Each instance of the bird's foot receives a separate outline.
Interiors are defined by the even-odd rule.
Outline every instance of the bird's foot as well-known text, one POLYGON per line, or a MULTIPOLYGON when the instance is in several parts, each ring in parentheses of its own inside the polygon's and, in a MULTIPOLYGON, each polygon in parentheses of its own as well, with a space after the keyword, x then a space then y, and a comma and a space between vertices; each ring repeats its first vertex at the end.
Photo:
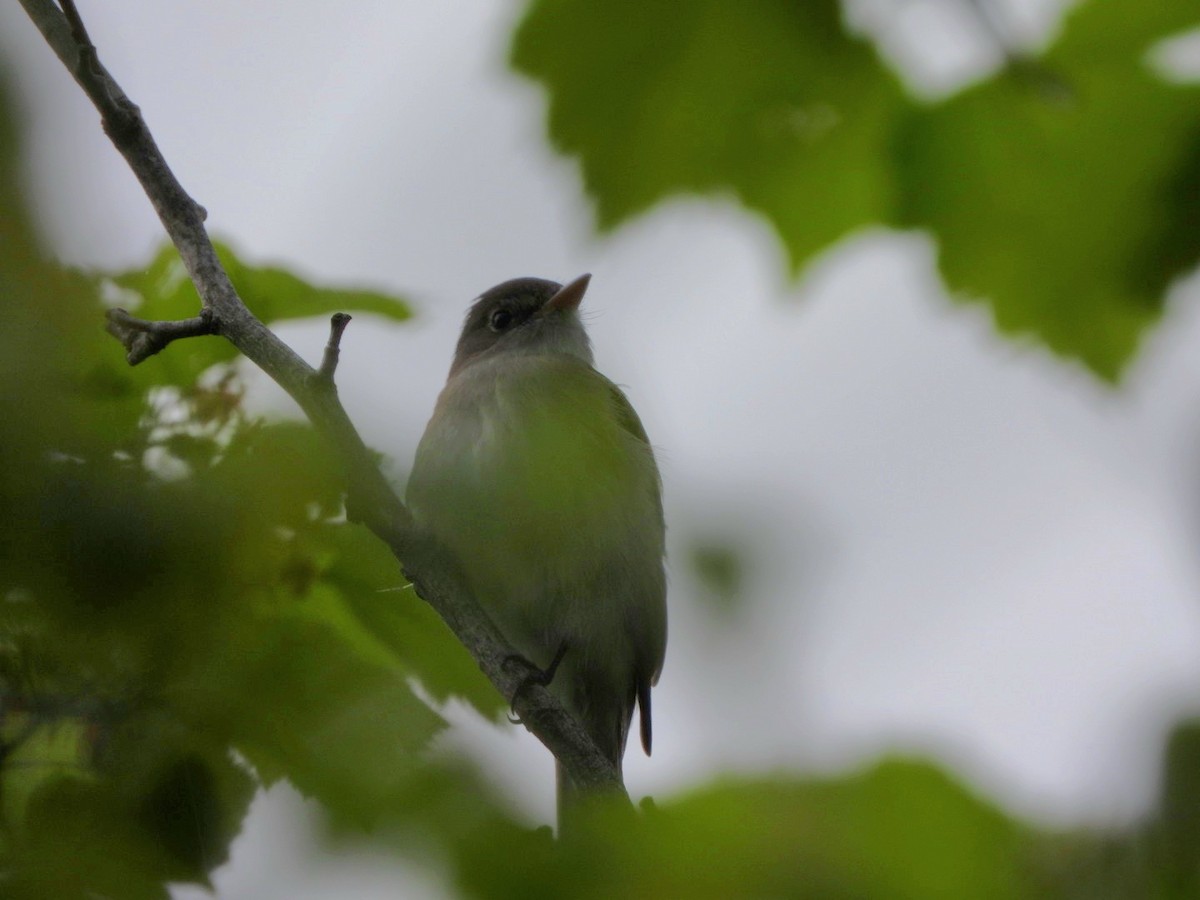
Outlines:
POLYGON ((504 665, 519 664, 526 669, 527 673, 518 685, 510 701, 510 712, 508 718, 511 724, 523 724, 522 720, 516 715, 515 705, 521 694, 533 685, 548 687, 552 682, 559 666, 567 651, 569 645, 564 640, 560 645, 552 661, 545 669, 541 669, 527 658, 519 654, 512 654, 505 658, 504 665))

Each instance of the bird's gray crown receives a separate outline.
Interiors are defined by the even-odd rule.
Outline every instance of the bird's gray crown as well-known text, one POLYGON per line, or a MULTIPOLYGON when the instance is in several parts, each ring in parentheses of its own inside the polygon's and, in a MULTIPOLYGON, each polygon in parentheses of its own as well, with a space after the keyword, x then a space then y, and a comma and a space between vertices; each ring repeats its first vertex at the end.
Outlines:
POLYGON ((457 345, 451 376, 470 363, 503 353, 518 352, 526 354, 549 353, 565 353, 576 356, 590 365, 593 359, 589 340, 574 304, 560 310, 548 303, 564 288, 558 282, 532 277, 522 277, 503 282, 480 295, 468 310, 457 345))

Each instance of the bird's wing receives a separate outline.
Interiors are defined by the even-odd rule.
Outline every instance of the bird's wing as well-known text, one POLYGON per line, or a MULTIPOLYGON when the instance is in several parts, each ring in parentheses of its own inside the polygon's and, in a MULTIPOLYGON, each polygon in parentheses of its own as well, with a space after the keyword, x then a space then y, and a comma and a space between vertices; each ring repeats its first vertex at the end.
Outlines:
MULTIPOLYGON (((644 598, 645 605, 640 610, 644 619, 635 633, 639 639, 636 649, 636 668, 633 687, 640 713, 640 736, 645 753, 650 754, 652 739, 650 689, 657 681, 664 661, 667 629, 666 614, 666 583, 660 560, 656 561, 657 570, 653 595, 644 598)), ((650 442, 640 418, 622 391, 613 382, 608 382, 611 398, 621 427, 644 446, 651 460, 655 479, 652 491, 661 535, 665 531, 661 487, 661 477, 654 459, 650 442)))

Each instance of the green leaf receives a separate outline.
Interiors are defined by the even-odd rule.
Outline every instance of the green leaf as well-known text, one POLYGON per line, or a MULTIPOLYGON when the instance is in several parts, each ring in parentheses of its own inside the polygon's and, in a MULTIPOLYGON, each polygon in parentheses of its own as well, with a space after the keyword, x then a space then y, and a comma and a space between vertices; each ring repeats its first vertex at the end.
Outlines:
POLYGON ((729 613, 735 606, 745 578, 745 566, 741 549, 729 544, 706 541, 691 545, 688 555, 691 566, 705 590, 702 595, 714 608, 729 613))
POLYGON ((912 113, 898 133, 896 156, 902 191, 894 223, 933 230, 940 249, 940 266, 951 289, 968 299, 987 298, 1002 333, 1036 337, 1062 356, 1077 358, 1103 377, 1114 381, 1135 350, 1142 331, 1159 317, 1167 285, 1200 257, 1200 88, 1163 83, 1145 64, 1151 41, 1200 20, 1196 5, 1165 0, 1098 0, 1083 5, 1068 21, 1062 38, 1034 68, 1016 69, 934 107, 912 113))
POLYGON ((345 607, 365 631, 419 679, 423 687, 435 700, 444 701, 453 696, 465 700, 486 716, 495 716, 508 708, 503 699, 483 674, 478 665, 432 608, 415 594, 404 578, 395 557, 385 545, 363 528, 353 526, 332 528, 326 539, 337 549, 331 561, 322 573, 322 580, 336 588, 344 599, 345 607))
POLYGON ((115 722, 95 719, 82 723, 82 728, 44 727, 45 732, 73 731, 96 736, 89 748, 78 750, 67 775, 54 768, 47 777, 36 754, 45 750, 35 746, 16 760, 4 783, 7 789, 22 778, 36 780, 35 788, 20 817, 5 863, 5 896, 66 897, 120 896, 166 898, 166 882, 206 882, 209 873, 228 859, 229 847, 249 806, 255 788, 248 774, 221 748, 156 712, 115 722), (86 766, 87 756, 93 757, 94 766, 86 766))
POLYGON ((221 463, 213 468, 210 488, 221 495, 242 498, 248 509, 261 511, 272 525, 295 527, 336 514, 341 509, 344 479, 327 441, 320 437, 308 423, 285 421, 269 423, 253 423, 241 429, 235 434, 221 463))
POLYGON ((1179 723, 1171 735, 1166 749, 1159 817, 1153 831, 1160 845, 1159 859, 1164 880, 1169 880, 1182 895, 1200 893, 1200 719, 1179 723))
MULTIPOLYGON (((247 265, 228 245, 215 242, 216 251, 235 289, 247 306, 264 324, 311 317, 340 311, 366 313, 401 322, 412 315, 405 301, 379 292, 314 286, 282 268, 247 265)), ((185 319, 197 315, 201 304, 175 247, 165 244, 146 267, 99 277, 99 283, 115 286, 115 300, 139 317, 151 320, 185 319)), ((161 384, 192 386, 201 374, 214 365, 236 359, 238 351, 226 340, 215 335, 175 342, 168 353, 162 353, 136 370, 140 377, 161 384)))
POLYGON ((72 900, 99 897, 127 897, 133 900, 167 900, 168 867, 162 854, 149 843, 108 784, 76 777, 65 777, 47 784, 31 801, 19 842, 6 861, 5 895, 23 900, 50 897, 72 900))
POLYGON ((932 231, 947 286, 962 299, 987 301, 1002 334, 1033 338, 1114 381, 1162 309, 1165 288, 1200 258, 1200 87, 1165 83, 1145 63, 1152 42, 1200 22, 1197 4, 1175 0, 1090 0, 1069 17, 1060 40, 1041 59, 1017 61, 1000 75, 942 103, 920 106, 908 99, 868 45, 845 33, 836 0, 666 3, 625 0, 533 0, 513 39, 511 64, 549 89, 549 137, 561 152, 577 157, 601 228, 610 229, 669 195, 732 191, 744 205, 765 215, 789 250, 793 272, 848 231, 875 222, 932 231))
MULTIPOLYGON (((340 523, 343 475, 308 425, 253 423, 240 412, 240 388, 212 367, 234 359, 234 349, 219 337, 181 341, 149 363, 131 370, 103 326, 101 289, 152 319, 194 316, 198 303, 173 250, 164 251, 143 271, 101 278, 65 271, 38 246, 22 201, 14 136, 0 95, 0 199, 0 266, 0 377, 0 420, 11 424, 0 446, 0 888, 3 897, 167 897, 167 882, 202 882, 225 858, 259 780, 286 778, 348 822, 360 826, 408 810, 407 804, 460 803, 465 774, 446 769, 430 784, 425 748, 443 724, 409 687, 415 673, 449 691, 465 678, 439 676, 436 652, 451 646, 423 612, 414 615, 424 633, 406 636, 420 665, 369 633, 344 601, 354 579, 338 570, 375 547, 372 567, 357 576, 363 583, 400 582, 399 566, 364 529, 340 523), (188 462, 166 480, 142 464, 151 450, 188 462)), ((400 319, 408 312, 401 302, 375 294, 314 288, 278 270, 249 268, 221 251, 252 306, 272 321, 349 308, 400 319)), ((461 648, 448 671, 462 669, 461 648)))
POLYGON ((837 0, 727 2, 707 0, 680 4, 654 0, 534 0, 514 37, 511 60, 516 70, 545 82, 550 91, 549 127, 552 141, 562 152, 580 157, 585 186, 595 201, 600 227, 611 228, 667 196, 687 192, 710 193, 732 190, 744 204, 767 217, 788 247, 794 267, 856 227, 885 218, 893 202, 887 153, 892 118, 907 104, 897 82, 868 44, 844 34, 837 0))
POLYGON ((252 313, 265 323, 311 317, 340 311, 372 314, 394 321, 404 321, 411 317, 411 309, 403 300, 382 293, 358 289, 317 287, 308 283, 283 268, 252 266, 241 261, 227 244, 216 243, 217 252, 235 288, 252 313))
MULTIPOLYGON (((226 244, 214 242, 215 249, 235 289, 251 311, 264 323, 303 318, 339 311, 356 311, 378 315, 396 321, 404 321, 412 315, 405 301, 382 293, 355 289, 329 288, 312 285, 283 268, 255 266, 246 263, 226 244)), ((133 298, 141 301, 134 311, 141 317, 151 319, 185 318, 196 314, 199 308, 199 299, 175 247, 168 243, 163 245, 147 267, 107 276, 119 288, 133 292, 133 298)))
POLYGON ((211 734, 187 727, 169 708, 150 708, 129 712, 107 726, 93 752, 96 772, 114 792, 114 798, 143 838, 161 858, 167 880, 206 883, 208 874, 228 860, 230 844, 239 832, 257 785, 243 766, 235 762, 227 746, 211 734))
POLYGON ((691 898, 768 897, 927 898, 938 897, 1007 898, 1054 895, 1026 892, 1024 862, 1032 835, 926 763, 887 761, 861 774, 827 781, 770 780, 725 783, 647 811, 642 821, 632 820, 627 810, 598 806, 586 832, 556 848, 544 837, 502 825, 459 846, 460 879, 478 897, 686 897, 691 898))
POLYGON ((0 443, 0 508, 8 508, 13 494, 37 490, 42 459, 49 448, 73 456, 90 456, 107 436, 135 434, 143 398, 126 375, 93 370, 114 341, 104 334, 91 280, 63 270, 40 245, 27 212, 15 128, 6 103, 7 93, 0 81, 0 322, 0 378, 5 386, 0 395, 0 422, 5 423, 4 439, 0 443))
POLYGON ((444 726, 441 719, 412 694, 402 672, 368 661, 353 643, 324 623, 284 615, 257 621, 231 636, 192 685, 180 685, 179 709, 198 729, 226 736, 268 784, 285 777, 306 795, 316 798, 337 817, 361 827, 368 827, 402 803, 428 741, 444 726))

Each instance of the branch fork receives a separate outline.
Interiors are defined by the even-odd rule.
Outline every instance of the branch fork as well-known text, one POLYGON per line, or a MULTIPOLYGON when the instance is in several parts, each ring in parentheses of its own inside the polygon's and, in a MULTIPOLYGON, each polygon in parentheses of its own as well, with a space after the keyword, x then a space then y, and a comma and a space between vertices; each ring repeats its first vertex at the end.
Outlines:
POLYGON ((131 366, 136 365, 164 349, 172 342, 178 339, 218 333, 217 321, 209 308, 203 308, 198 316, 189 319, 170 321, 150 321, 137 318, 121 308, 113 308, 106 313, 106 330, 121 342, 126 351, 126 359, 131 366))

